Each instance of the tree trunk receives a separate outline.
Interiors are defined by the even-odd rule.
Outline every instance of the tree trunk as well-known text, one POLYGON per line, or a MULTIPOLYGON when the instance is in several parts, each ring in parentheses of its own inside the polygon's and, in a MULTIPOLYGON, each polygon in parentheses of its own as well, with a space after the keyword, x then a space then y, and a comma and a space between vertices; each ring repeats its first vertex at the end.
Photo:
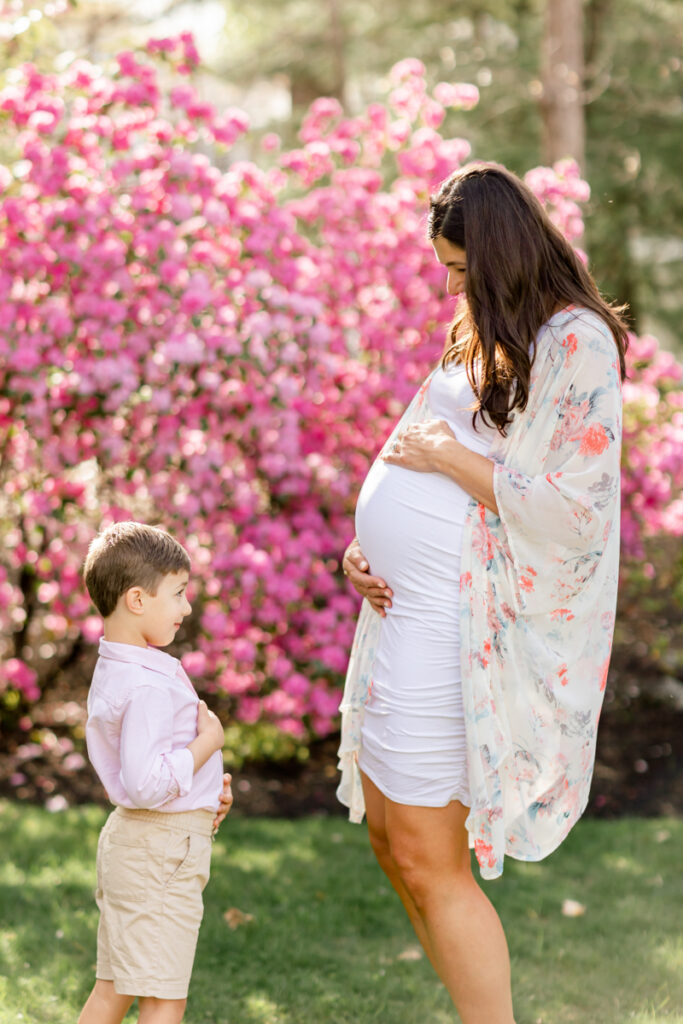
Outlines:
MULTIPOLYGON (((343 15, 343 0, 327 0, 325 5, 328 15, 326 31, 316 42, 316 50, 320 50, 326 55, 322 68, 319 62, 313 64, 305 57, 293 64, 290 71, 292 103, 294 107, 306 107, 320 96, 333 97, 345 104, 346 76, 345 53, 347 42, 347 35, 343 15)), ((313 46, 309 38, 308 45, 313 46)))
POLYGON ((543 126, 543 154, 545 162, 550 164, 563 157, 574 157, 583 167, 585 142, 583 98, 584 60, 583 47, 583 0, 546 0, 542 49, 541 71, 543 87, 541 106, 543 126))
POLYGON ((328 0, 329 6, 329 40, 333 81, 331 94, 340 100, 343 104, 345 99, 346 83, 345 53, 346 43, 346 34, 341 12, 341 0, 328 0))

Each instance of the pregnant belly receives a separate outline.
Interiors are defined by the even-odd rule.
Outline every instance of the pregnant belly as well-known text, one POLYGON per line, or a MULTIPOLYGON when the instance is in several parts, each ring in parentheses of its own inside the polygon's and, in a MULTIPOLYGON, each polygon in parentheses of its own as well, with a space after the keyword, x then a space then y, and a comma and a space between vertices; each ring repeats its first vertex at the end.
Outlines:
POLYGON ((410 594, 419 595, 422 605, 439 604, 445 600, 457 602, 459 591, 459 571, 463 524, 470 498, 458 485, 442 474, 416 472, 379 461, 372 467, 361 489, 356 510, 356 534, 372 574, 383 576, 394 592, 394 604, 410 594))

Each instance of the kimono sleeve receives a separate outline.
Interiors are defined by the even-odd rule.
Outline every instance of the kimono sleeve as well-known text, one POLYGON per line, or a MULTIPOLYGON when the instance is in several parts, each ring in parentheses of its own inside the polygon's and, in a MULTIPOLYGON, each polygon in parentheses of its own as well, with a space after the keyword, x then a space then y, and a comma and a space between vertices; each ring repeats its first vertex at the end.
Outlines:
POLYGON ((511 556, 516 594, 520 610, 527 614, 547 611, 571 600, 593 576, 619 517, 621 430, 621 388, 617 347, 611 334, 585 323, 564 338, 556 356, 558 368, 542 401, 546 414, 530 417, 515 468, 499 463, 494 468, 494 488, 500 519, 511 556), (537 470, 529 475, 522 470, 527 466, 537 470))

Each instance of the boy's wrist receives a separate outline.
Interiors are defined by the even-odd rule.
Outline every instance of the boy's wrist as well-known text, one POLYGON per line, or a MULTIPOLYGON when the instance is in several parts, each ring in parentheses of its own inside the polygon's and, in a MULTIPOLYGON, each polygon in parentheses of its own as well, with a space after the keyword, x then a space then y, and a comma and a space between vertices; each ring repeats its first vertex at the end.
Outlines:
POLYGON ((222 742, 219 743, 217 737, 212 737, 210 730, 203 730, 197 736, 187 747, 193 757, 195 773, 209 760, 214 753, 222 748, 222 742))

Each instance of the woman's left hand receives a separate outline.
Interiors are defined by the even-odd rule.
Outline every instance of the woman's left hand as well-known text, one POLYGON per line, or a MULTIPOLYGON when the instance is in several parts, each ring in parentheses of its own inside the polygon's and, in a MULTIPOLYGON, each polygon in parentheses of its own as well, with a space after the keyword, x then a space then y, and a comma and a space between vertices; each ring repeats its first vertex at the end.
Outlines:
POLYGON ((431 420, 426 422, 409 426, 397 437, 392 446, 383 456, 385 462, 420 472, 439 472, 443 464, 444 446, 451 447, 459 443, 445 420, 431 420))

